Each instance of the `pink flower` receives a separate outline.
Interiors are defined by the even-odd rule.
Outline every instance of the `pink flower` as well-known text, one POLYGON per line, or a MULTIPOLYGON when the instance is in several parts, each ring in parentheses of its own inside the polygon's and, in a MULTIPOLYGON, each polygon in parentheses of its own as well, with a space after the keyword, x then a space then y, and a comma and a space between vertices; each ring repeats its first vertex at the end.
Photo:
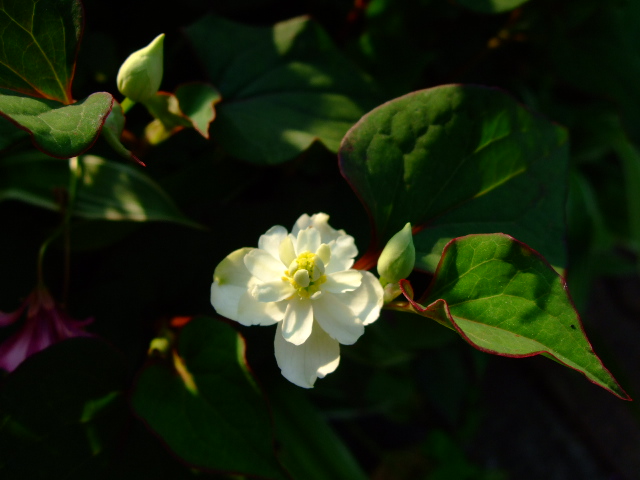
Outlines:
POLYGON ((57 342, 70 338, 80 336, 93 336, 84 330, 84 327, 92 322, 94 318, 89 318, 83 321, 72 319, 55 301, 47 289, 43 287, 37 287, 16 311, 8 313, 0 312, 0 327, 11 325, 21 318, 25 310, 27 311, 23 327, 0 345, 0 368, 11 372, 29 356, 38 352, 57 342))

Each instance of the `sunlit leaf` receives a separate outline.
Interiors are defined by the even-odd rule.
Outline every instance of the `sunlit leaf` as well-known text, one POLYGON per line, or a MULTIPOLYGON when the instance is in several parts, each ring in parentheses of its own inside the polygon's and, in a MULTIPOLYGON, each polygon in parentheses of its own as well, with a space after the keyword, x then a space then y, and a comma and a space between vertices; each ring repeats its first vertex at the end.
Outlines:
MULTIPOLYGON (((171 199, 151 178, 131 165, 110 161, 94 156, 83 156, 78 159, 76 195, 73 204, 73 215, 83 218, 128 221, 169 221, 197 227, 196 223, 191 221, 180 212, 171 199)), ((71 160, 63 160, 52 158, 36 152, 4 158, 0 162, 0 200, 9 199, 19 200, 44 208, 59 211, 61 207, 57 202, 56 190, 68 189, 70 184, 71 160)))
POLYGON ((221 92, 222 100, 217 107, 217 119, 212 125, 212 135, 224 148, 237 157, 257 163, 280 163, 297 155, 318 139, 332 150, 337 150, 342 136, 361 116, 378 102, 370 81, 342 56, 326 33, 311 19, 300 17, 279 23, 272 27, 257 27, 238 24, 209 14, 186 29, 188 35, 213 84, 221 92))
POLYGON ((71 86, 78 46, 82 31, 82 6, 79 0, 4 0, 0 5, 0 41, 2 45, 0 52, 0 87, 14 90, 33 96, 56 100, 68 105, 72 101, 71 86))
MULTIPOLYGON (((501 234, 471 235, 453 240, 446 247, 432 283, 419 303, 412 301, 414 308, 420 313, 456 330, 469 343, 482 351, 510 357, 525 357, 540 354, 552 357, 561 363, 580 372, 591 381, 623 399, 630 399, 596 355, 587 338, 580 319, 573 305, 564 281, 537 252, 507 235, 501 234)), ((413 295, 405 280, 404 287, 410 300, 413 295)))
POLYGON ((344 175, 363 202, 370 215, 375 236, 373 247, 379 251, 389 238, 410 221, 419 232, 414 236, 417 267, 433 271, 444 246, 451 238, 474 233, 504 232, 517 237, 545 255, 552 264, 563 267, 565 263, 564 238, 564 211, 567 175, 567 138, 564 130, 521 106, 510 96, 498 90, 482 87, 451 85, 415 92, 386 103, 369 113, 348 132, 340 148, 341 169, 344 175))
POLYGON ((95 93, 86 98, 71 105, 64 105, 54 100, 49 100, 27 96, 5 89, 0 89, 0 114, 9 119, 19 127, 29 133, 35 146, 42 151, 52 156, 60 158, 69 158, 82 153, 92 146, 100 132, 107 116, 112 108, 113 98, 109 93, 101 92, 95 93))
POLYGON ((213 318, 197 317, 190 321, 181 331, 172 364, 149 364, 140 373, 132 398, 133 407, 137 415, 145 421, 151 430, 158 434, 172 451, 184 461, 194 466, 222 472, 231 472, 271 479, 287 478, 275 456, 271 421, 265 400, 251 377, 244 360, 244 340, 229 326, 213 318))

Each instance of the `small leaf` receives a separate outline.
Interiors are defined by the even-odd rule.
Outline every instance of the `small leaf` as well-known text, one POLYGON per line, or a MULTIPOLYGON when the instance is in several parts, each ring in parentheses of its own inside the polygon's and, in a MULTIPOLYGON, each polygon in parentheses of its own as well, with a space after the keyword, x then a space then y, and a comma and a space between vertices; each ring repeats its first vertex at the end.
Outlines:
POLYGON ((191 465, 212 470, 273 479, 287 478, 275 456, 271 420, 265 401, 247 369, 244 359, 244 341, 229 325, 211 318, 199 317, 190 321, 180 332, 176 354, 178 361, 172 369, 168 365, 150 364, 140 373, 132 398, 133 409, 178 457, 191 465))
POLYGON ((370 215, 375 236, 373 249, 379 251, 389 238, 409 221, 415 227, 416 267, 433 271, 445 244, 452 238, 468 234, 502 231, 520 238, 541 252, 555 265, 564 266, 566 259, 563 243, 568 154, 566 131, 547 120, 530 112, 504 92, 484 87, 451 85, 415 92, 386 103, 364 116, 345 136, 339 152, 342 172, 363 202, 370 215))
POLYGON ((209 126, 215 117, 214 105, 221 100, 219 92, 209 85, 202 83, 192 83, 179 86, 175 93, 159 92, 153 97, 144 103, 148 110, 156 119, 145 128, 145 137, 150 144, 155 145, 167 139, 173 134, 184 128, 193 128, 205 138, 209 139, 209 126))
POLYGON ((482 13, 494 14, 507 12, 515 9, 528 2, 530 0, 455 0, 460 4, 472 10, 482 13))
POLYGON ((0 41, 2 45, 0 52, 0 87, 10 89, 33 96, 59 101, 65 104, 72 103, 71 86, 79 42, 82 32, 82 7, 79 0, 14 0, 0 2, 0 41))
MULTIPOLYGON (((84 156, 79 158, 78 167, 78 181, 75 199, 73 205, 73 215, 88 219, 122 220, 129 221, 170 221, 198 228, 202 227, 187 218, 180 212, 171 199, 152 179, 132 166, 107 160, 94 156, 84 156)), ((49 157, 39 152, 3 158, 0 162, 0 200, 15 199, 55 211, 59 210, 54 193, 56 189, 68 189, 70 182, 70 160, 62 160, 49 157)))
POLYGON ((500 234, 471 235, 453 240, 446 247, 432 282, 420 303, 414 301, 407 282, 403 281, 407 297, 417 312, 456 330, 471 345, 483 351, 509 357, 524 357, 542 354, 584 374, 589 380, 625 400, 631 400, 593 351, 567 290, 566 283, 537 252, 507 235, 500 234))
POLYGON ((209 139, 209 126, 216 116, 215 105, 222 100, 220 93, 213 86, 203 83, 190 83, 179 86, 174 93, 178 99, 180 109, 185 116, 190 119, 193 128, 205 138, 209 139))
POLYGON ((105 121, 112 108, 113 98, 109 93, 97 92, 82 100, 70 105, 64 105, 54 100, 50 100, 25 96, 9 90, 0 89, 0 114, 7 118, 31 135, 33 144, 40 150, 54 157, 63 158, 68 158, 81 154, 92 146, 100 132, 105 121))
POLYGON ((292 158, 308 148, 316 140, 323 142, 330 150, 336 151, 343 135, 362 115, 377 103, 377 96, 370 80, 353 66, 332 43, 328 35, 311 19, 300 17, 279 23, 272 27, 257 27, 238 24, 210 14, 187 28, 187 33, 212 82, 220 92, 223 99, 217 107, 217 119, 212 125, 212 135, 230 153, 240 158, 257 163, 277 164, 292 158))
POLYGON ((121 143, 121 139, 126 120, 122 106, 118 102, 114 100, 112 109, 106 119, 101 132, 104 138, 114 150, 117 153, 124 158, 134 161, 143 166, 147 166, 142 162, 130 151, 121 143))

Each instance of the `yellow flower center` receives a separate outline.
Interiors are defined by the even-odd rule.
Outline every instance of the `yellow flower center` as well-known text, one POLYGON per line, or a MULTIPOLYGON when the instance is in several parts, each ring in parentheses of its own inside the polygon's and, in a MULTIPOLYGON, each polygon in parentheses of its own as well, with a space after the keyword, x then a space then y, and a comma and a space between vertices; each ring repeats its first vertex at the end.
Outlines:
POLYGON ((307 251, 300 254, 290 265, 288 269, 284 273, 282 280, 290 283, 296 290, 299 296, 303 298, 309 298, 319 291, 322 284, 326 282, 325 265, 318 255, 307 251))

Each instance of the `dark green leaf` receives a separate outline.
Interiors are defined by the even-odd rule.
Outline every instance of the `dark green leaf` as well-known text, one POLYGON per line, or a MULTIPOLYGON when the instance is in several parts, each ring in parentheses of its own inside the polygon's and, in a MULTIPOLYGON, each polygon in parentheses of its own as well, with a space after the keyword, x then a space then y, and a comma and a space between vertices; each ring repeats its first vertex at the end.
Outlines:
POLYGON ((314 21, 301 17, 279 23, 272 27, 254 27, 242 25, 211 15, 186 28, 187 33, 212 82, 222 95, 222 100, 217 109, 217 119, 212 125, 212 135, 233 155, 253 162, 275 164, 290 159, 306 149, 316 140, 320 140, 331 150, 337 150, 342 136, 361 116, 378 102, 370 81, 342 56, 325 33, 314 21))
POLYGON ((422 231, 415 236, 417 267, 433 271, 445 244, 452 238, 467 234, 501 231, 518 237, 544 254, 555 265, 564 266, 564 206, 566 193, 567 149, 566 132, 547 120, 531 113, 502 91, 482 87, 453 85, 415 92, 382 105, 368 114, 347 133, 339 151, 343 173, 369 211, 376 236, 375 248, 379 249, 408 221, 422 231))
POLYGON ((124 397, 125 369, 122 357, 105 343, 94 339, 78 338, 58 343, 27 359, 7 379, 0 397, 0 477, 9 480, 31 479, 36 480, 97 478, 118 442, 128 414, 124 397))
POLYGON ((307 400, 307 393, 280 378, 270 386, 268 391, 273 411, 277 437, 281 445, 281 459, 295 479, 314 480, 363 480, 368 478, 351 454, 346 446, 330 427, 315 407, 307 400))
POLYGON ((275 456, 271 418, 264 399, 247 369, 244 358, 244 340, 228 325, 212 318, 198 317, 190 321, 180 332, 177 350, 174 354, 174 368, 160 364, 151 364, 144 368, 140 375, 132 397, 133 409, 164 441, 175 454, 190 465, 222 472, 229 472, 274 479, 287 478, 275 456))
MULTIPOLYGON (((73 214, 79 217, 90 219, 123 220, 130 221, 169 221, 195 227, 199 226, 183 215, 168 196, 155 182, 133 166, 103 159, 95 156, 83 156, 78 159, 76 195, 73 205, 73 214)), ((11 198, 56 211, 60 209, 55 194, 56 189, 68 189, 70 182, 70 173, 75 161, 55 159, 38 152, 3 158, 0 162, 0 200, 11 198)))
POLYGON ((71 105, 64 105, 54 100, 49 100, 25 96, 9 90, 0 89, 0 113, 31 135, 34 145, 43 152, 58 158, 67 158, 81 154, 93 144, 101 130, 107 116, 112 108, 113 98, 109 93, 101 92, 95 93, 86 98, 71 105))
POLYGON ((509 357, 525 357, 540 354, 551 357, 561 363, 582 373, 592 382, 625 399, 630 399, 595 354, 586 336, 580 319, 573 305, 564 281, 537 252, 507 235, 501 234, 471 235, 453 240, 446 247, 432 283, 419 304, 412 301, 414 308, 423 315, 456 329, 465 340, 480 350, 509 357))
POLYGON ((82 31, 82 7, 79 0, 4 0, 0 5, 0 41, 2 45, 0 52, 0 87, 14 90, 30 95, 59 101, 65 104, 72 103, 71 86, 79 41, 82 31))
POLYGON ((526 3, 529 0, 457 0, 458 3, 472 10, 483 13, 501 13, 510 11, 526 3))

